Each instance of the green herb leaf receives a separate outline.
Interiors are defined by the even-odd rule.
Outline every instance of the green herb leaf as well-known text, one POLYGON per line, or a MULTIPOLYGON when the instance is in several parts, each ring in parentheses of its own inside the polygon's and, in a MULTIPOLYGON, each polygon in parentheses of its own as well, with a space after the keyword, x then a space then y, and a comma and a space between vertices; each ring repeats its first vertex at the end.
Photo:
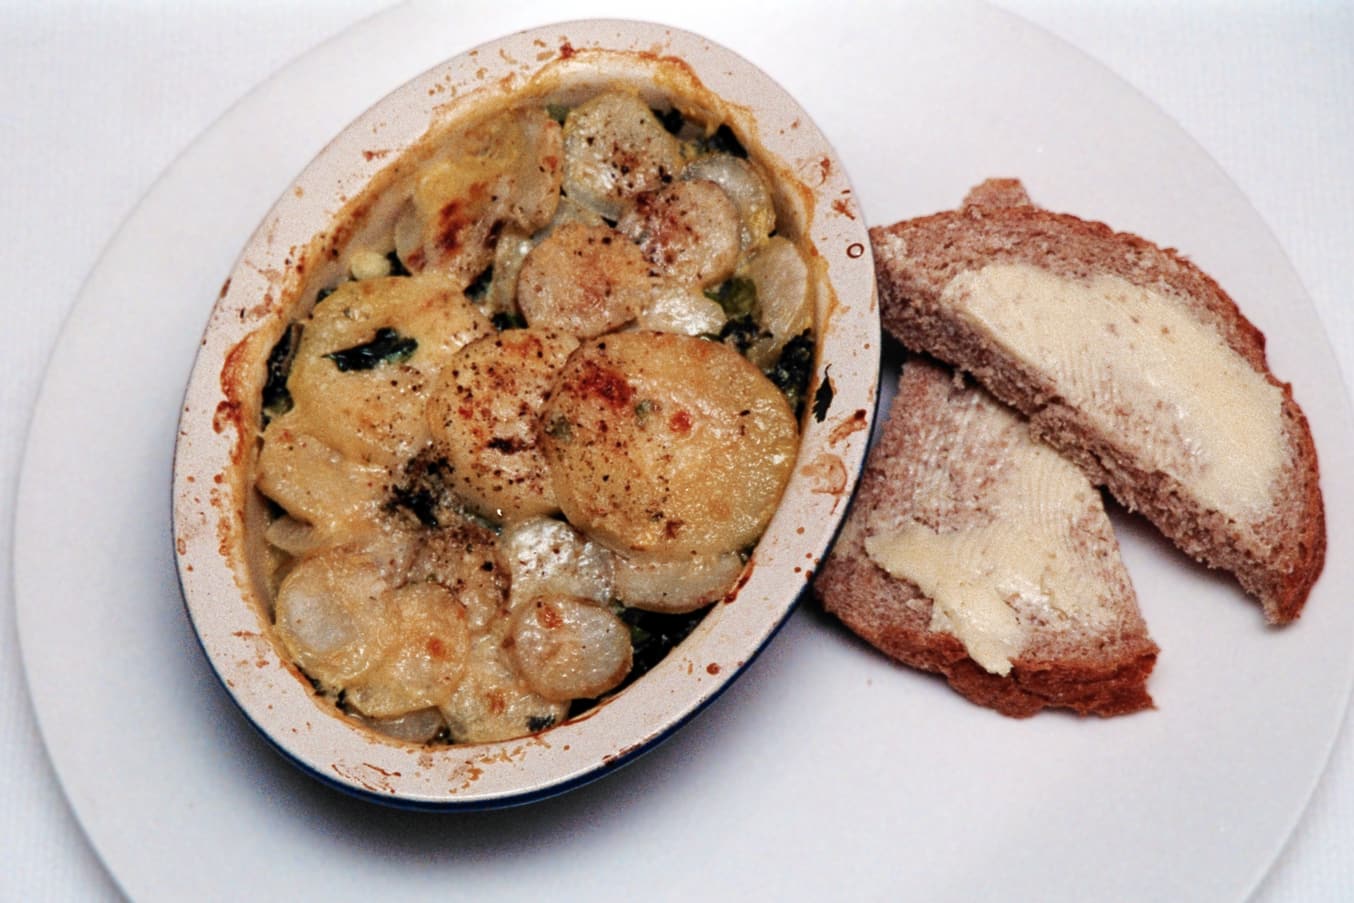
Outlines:
POLYGON ((488 294, 493 278, 493 266, 489 265, 478 275, 464 291, 465 296, 472 301, 478 302, 483 300, 488 294))
POLYGON ((801 413, 803 399, 812 375, 814 364, 814 340, 811 330, 806 330, 787 341, 783 347, 775 365, 767 372, 767 376, 782 392, 797 416, 801 413))
POLYGON ((491 321, 496 330, 501 332, 510 329, 514 329, 523 328, 527 326, 525 319, 519 314, 506 311, 499 311, 492 314, 491 321))
POLYGON ((685 124, 685 118, 679 109, 674 106, 666 111, 662 111, 655 109, 651 110, 667 132, 673 135, 677 135, 685 124))
POLYGON ((730 127, 726 124, 721 124, 715 132, 704 141, 705 149, 711 153, 725 153, 741 159, 745 159, 749 156, 746 149, 730 127))
POLYGON ((412 275, 410 271, 405 265, 395 250, 392 250, 386 254, 386 258, 390 264, 390 276, 408 276, 412 275))
POLYGON ((737 277, 733 277, 720 284, 716 288, 705 291, 706 297, 717 302, 729 318, 755 317, 758 311, 758 302, 756 286, 751 280, 737 277))
POLYGON ((815 420, 820 423, 824 421, 834 396, 834 392, 827 370, 825 370, 824 377, 814 396, 813 411, 815 420))
POLYGON ((264 423, 273 417, 279 416, 291 410, 294 401, 287 387, 287 381, 298 344, 301 328, 299 324, 294 323, 289 325, 270 352, 267 361, 267 376, 262 396, 264 423))
POLYGON ((369 342, 350 348, 326 354, 325 357, 333 361, 341 372, 368 370, 373 369, 382 363, 399 363, 409 359, 417 348, 417 340, 402 336, 392 328, 385 327, 377 330, 374 338, 369 342))
POLYGON ((566 443, 572 440, 572 426, 569 420, 564 415, 558 415, 548 422, 544 428, 544 432, 551 437, 562 443, 566 443))
POLYGON ((528 717, 527 724, 528 731, 535 733, 545 730, 555 724, 556 718, 552 713, 545 715, 532 715, 528 717))

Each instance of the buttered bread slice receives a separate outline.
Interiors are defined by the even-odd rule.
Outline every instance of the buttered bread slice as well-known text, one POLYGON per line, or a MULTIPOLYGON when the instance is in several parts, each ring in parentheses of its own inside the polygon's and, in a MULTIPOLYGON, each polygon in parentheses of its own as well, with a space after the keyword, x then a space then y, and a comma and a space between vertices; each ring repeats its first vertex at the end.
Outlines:
POLYGON ((1024 419, 977 387, 964 387, 947 368, 919 357, 908 359, 882 437, 870 453, 858 495, 841 535, 813 585, 822 604, 865 640, 903 663, 943 674, 964 697, 1012 716, 1028 716, 1046 707, 1065 707, 1084 714, 1115 715, 1151 706, 1145 684, 1159 651, 1147 632, 1099 494, 1077 467, 1031 436, 1024 419))
POLYGON ((1177 253, 1103 225, 1031 206, 1018 182, 998 179, 976 188, 960 209, 872 230, 884 327, 908 347, 927 352, 975 376, 994 395, 1027 415, 1034 433, 1066 456, 1129 509, 1140 511, 1185 552, 1212 567, 1230 571, 1262 604, 1271 623, 1296 619, 1324 562, 1325 530, 1316 455, 1308 424, 1289 387, 1267 369, 1263 336, 1213 280, 1177 253))

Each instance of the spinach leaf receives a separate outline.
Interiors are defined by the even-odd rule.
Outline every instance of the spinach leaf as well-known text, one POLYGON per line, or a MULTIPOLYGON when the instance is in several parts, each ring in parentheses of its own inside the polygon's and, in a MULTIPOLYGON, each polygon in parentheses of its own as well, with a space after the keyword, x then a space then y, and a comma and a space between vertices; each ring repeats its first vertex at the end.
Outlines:
POLYGON ((392 250, 385 255, 390 264, 390 276, 411 276, 411 272, 400 258, 396 250, 392 250))
POLYGON ((823 422, 835 394, 826 369, 824 379, 815 393, 813 408, 814 417, 817 422, 823 422))
POLYGON ((453 513, 449 484, 452 470, 450 464, 445 458, 420 453, 405 466, 403 481, 392 487, 390 497, 386 505, 388 511, 394 512, 402 509, 410 514, 424 527, 435 528, 446 522, 454 521, 449 515, 453 513))
POLYGON ((488 294, 493 278, 493 266, 489 265, 478 275, 464 291, 465 296, 470 300, 476 302, 482 301, 488 294))
POLYGON ((747 151, 730 127, 726 124, 721 124, 715 132, 704 141, 705 150, 712 153, 726 153, 741 159, 745 159, 749 156, 747 151))
MULTIPOLYGON (((786 342, 776 363, 767 373, 768 378, 782 391, 797 417, 802 411, 804 396, 814 367, 814 338, 811 330, 806 330, 786 342)), ((818 399, 815 399, 815 414, 817 414, 818 399)), ((817 394, 822 395, 822 386, 817 394)))
POLYGON ((270 352, 267 361, 267 375, 262 394, 264 425, 273 417, 282 415, 291 410, 293 403, 292 397, 287 387, 287 380, 299 341, 301 325, 294 323, 289 325, 270 352))
POLYGON ((347 372, 373 369, 383 363, 398 363, 407 360, 417 348, 417 340, 402 336, 392 328, 385 327, 378 330, 371 341, 354 347, 326 354, 325 357, 333 361, 341 372, 347 372))
POLYGON ((763 334, 761 329, 750 316, 745 316, 728 320, 725 324, 716 338, 741 354, 746 355, 753 343, 763 334))
POLYGON ((685 124, 685 118, 679 109, 675 106, 666 111, 661 111, 657 109, 652 110, 654 115, 662 125, 667 132, 673 135, 677 135, 682 129, 685 124))
POLYGON ((715 287, 704 292, 706 297, 718 303, 729 318, 755 317, 758 310, 757 292, 755 283, 748 279, 733 277, 715 287))
POLYGON ((501 332, 509 329, 524 328, 528 325, 525 320, 520 314, 504 311, 498 311, 492 315, 491 320, 496 330, 501 332))

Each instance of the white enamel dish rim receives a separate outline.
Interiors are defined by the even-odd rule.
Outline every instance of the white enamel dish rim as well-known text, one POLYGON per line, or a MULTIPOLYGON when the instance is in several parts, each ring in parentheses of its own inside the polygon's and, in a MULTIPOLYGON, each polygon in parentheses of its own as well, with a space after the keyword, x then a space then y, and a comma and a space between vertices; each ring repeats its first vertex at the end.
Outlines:
POLYGON ((217 300, 186 393, 175 459, 174 519, 181 586, 197 636, 217 675, 251 723, 281 752, 325 783, 362 797, 402 807, 441 809, 483 808, 530 802, 600 777, 652 747, 705 707, 745 669, 789 615, 836 531, 858 477, 876 406, 880 342, 868 237, 841 163, 803 109, 751 63, 697 35, 649 23, 596 20, 545 26, 507 36, 455 57, 405 84, 368 110, 331 142, 286 191, 252 237, 217 300), (668 657, 634 684, 576 718, 536 735, 501 742, 450 747, 403 744, 380 739, 319 708, 314 696, 273 646, 252 594, 239 526, 249 493, 232 464, 236 444, 249 430, 235 426, 221 374, 237 344, 277 314, 272 300, 290 295, 291 261, 313 236, 328 230, 339 207, 434 124, 439 128, 531 83, 543 67, 571 86, 610 82, 672 77, 687 68, 738 116, 755 119, 757 142, 813 193, 806 235, 824 261, 834 296, 819 298, 817 371, 809 395, 822 379, 830 380, 832 400, 825 417, 806 416, 795 472, 740 584, 668 657))

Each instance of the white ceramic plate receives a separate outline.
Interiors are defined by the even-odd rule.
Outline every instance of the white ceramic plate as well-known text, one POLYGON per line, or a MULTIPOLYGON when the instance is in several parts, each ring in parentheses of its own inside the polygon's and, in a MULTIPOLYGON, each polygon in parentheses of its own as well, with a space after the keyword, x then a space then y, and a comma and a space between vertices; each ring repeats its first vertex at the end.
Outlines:
MULTIPOLYGON (((30 685, 48 747, 74 810, 116 879, 134 899, 220 897, 244 892, 341 900, 426 892, 483 896, 810 898, 1240 900, 1257 884, 1293 827, 1327 758, 1354 679, 1350 481, 1347 468, 1326 468, 1332 554, 1301 623, 1273 632, 1230 584, 1193 569, 1134 521, 1120 521, 1127 560, 1162 656, 1151 685, 1159 710, 1105 723, 1052 715, 1017 723, 964 704, 937 681, 890 665, 812 609, 803 609, 726 697, 658 750, 598 784, 521 810, 444 816, 383 811, 314 784, 275 756, 231 706, 196 647, 177 593, 169 537, 169 466, 176 407, 209 306, 241 243, 280 191, 329 136, 388 89, 455 51, 540 19, 488 2, 442 10, 401 6, 314 52, 243 101, 172 167, 108 248, 65 327, 33 424, 17 510, 15 571, 20 633, 30 685), (163 254, 170 237, 198 254, 163 254)), ((1308 411, 1324 461, 1354 446, 1354 433, 1338 370, 1303 289, 1264 224, 1224 175, 1169 119, 1098 66, 1033 28, 982 6, 954 6, 905 12, 784 10, 765 23, 727 3, 671 8, 671 23, 706 34, 759 64, 801 101, 836 147, 873 222, 951 207, 982 176, 1021 175, 1039 203, 1102 219, 1183 249, 1218 278, 1269 337, 1271 362, 1308 411)), ((551 16, 626 15, 616 4, 552 4, 551 16)))

